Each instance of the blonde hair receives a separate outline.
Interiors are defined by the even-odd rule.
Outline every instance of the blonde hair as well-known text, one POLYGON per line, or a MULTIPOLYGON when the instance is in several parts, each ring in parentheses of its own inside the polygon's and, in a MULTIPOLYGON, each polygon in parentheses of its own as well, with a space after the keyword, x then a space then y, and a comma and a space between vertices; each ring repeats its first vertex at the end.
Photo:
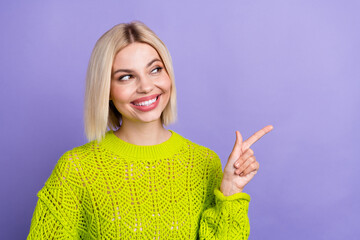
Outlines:
POLYGON ((170 78, 172 86, 169 101, 161 116, 161 120, 164 125, 170 124, 176 121, 176 92, 173 68, 170 54, 164 43, 159 39, 157 35, 144 24, 140 22, 136 21, 129 23, 125 23, 116 25, 104 34, 96 43, 89 62, 86 79, 86 87, 84 107, 84 116, 85 132, 89 141, 97 140, 100 141, 104 136, 108 128, 115 131, 121 124, 121 115, 110 100, 110 91, 113 61, 117 53, 124 48, 134 42, 139 42, 148 44, 154 48, 158 53, 170 78))

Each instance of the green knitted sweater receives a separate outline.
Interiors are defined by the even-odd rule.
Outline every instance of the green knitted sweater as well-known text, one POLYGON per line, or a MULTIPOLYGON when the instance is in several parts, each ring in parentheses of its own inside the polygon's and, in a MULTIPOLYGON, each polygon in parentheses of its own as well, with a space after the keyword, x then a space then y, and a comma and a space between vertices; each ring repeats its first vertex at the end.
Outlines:
POLYGON ((151 146, 140 146, 127 143, 118 138, 113 132, 109 131, 101 142, 94 141, 66 152, 59 160, 45 185, 38 193, 38 202, 34 211, 28 239, 166 239, 247 239, 250 229, 247 214, 250 197, 245 193, 239 193, 226 197, 218 190, 222 179, 222 169, 220 159, 212 150, 196 144, 171 131, 172 135, 168 140, 160 144, 151 146))

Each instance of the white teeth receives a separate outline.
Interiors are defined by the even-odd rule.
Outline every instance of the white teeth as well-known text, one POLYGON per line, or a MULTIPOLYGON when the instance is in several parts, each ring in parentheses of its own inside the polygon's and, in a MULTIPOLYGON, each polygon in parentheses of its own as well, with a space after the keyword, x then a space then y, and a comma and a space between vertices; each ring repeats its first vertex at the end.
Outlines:
POLYGON ((155 102, 157 99, 157 97, 151 100, 146 101, 138 103, 135 103, 136 106, 148 106, 155 102))

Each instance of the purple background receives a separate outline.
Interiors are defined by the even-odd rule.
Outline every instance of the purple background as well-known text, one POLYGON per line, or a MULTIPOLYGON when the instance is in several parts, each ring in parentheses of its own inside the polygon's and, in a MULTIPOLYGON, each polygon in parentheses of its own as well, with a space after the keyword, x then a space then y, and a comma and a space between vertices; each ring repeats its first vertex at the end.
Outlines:
POLYGON ((1 171, 0 175, 1 197, 0 239, 23 239, 27 236, 33 211, 37 200, 36 194, 42 187, 60 156, 66 151, 86 142, 83 131, 83 107, 84 81, 88 60, 95 42, 104 32, 117 23, 141 20, 154 30, 167 45, 173 57, 178 95, 179 121, 170 128, 186 137, 217 152, 225 165, 235 139, 235 130, 239 130, 245 139, 268 123, 276 128, 253 146, 261 170, 245 189, 252 197, 249 210, 251 229, 250 239, 327 239, 358 239, 360 232, 359 154, 360 90, 360 1, 299 0, 185 1, 36 1, 0 1, 0 95, 1 171))

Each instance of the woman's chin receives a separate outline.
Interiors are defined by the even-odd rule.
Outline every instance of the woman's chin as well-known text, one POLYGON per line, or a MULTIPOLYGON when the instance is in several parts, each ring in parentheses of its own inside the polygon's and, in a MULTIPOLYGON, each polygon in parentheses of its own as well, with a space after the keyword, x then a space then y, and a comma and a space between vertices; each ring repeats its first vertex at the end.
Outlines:
POLYGON ((137 116, 130 118, 123 118, 123 122, 130 121, 136 123, 142 123, 147 124, 145 123, 161 122, 161 114, 146 114, 146 116, 137 116))

